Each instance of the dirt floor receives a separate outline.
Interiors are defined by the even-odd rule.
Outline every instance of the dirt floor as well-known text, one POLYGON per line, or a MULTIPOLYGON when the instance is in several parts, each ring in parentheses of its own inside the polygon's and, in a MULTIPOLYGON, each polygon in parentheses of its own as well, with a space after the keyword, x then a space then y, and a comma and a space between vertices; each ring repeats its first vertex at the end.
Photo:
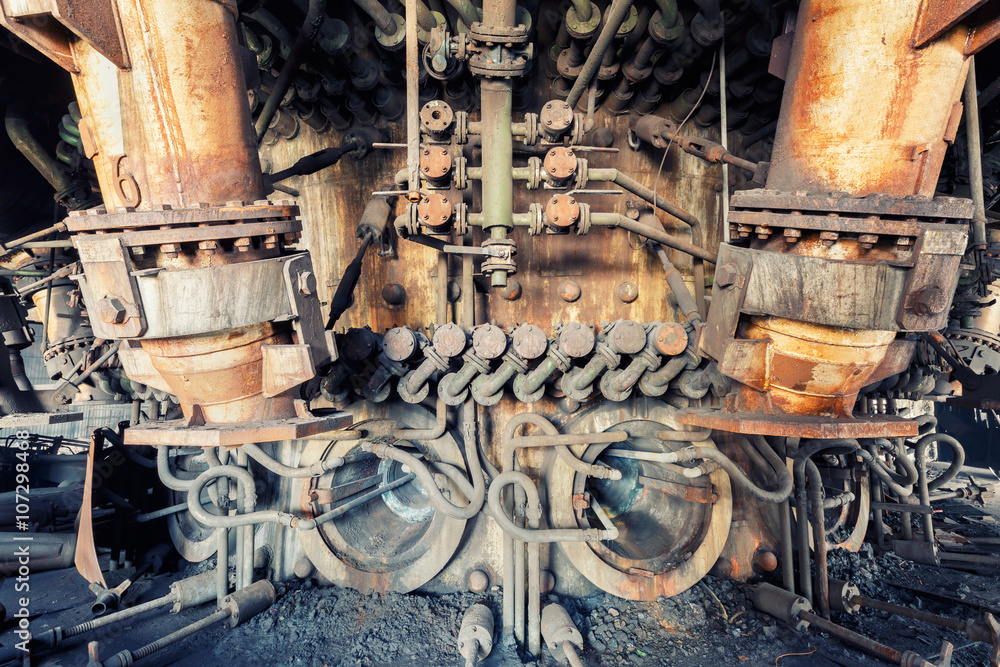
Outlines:
MULTIPOLYGON (((230 665, 384 666, 419 667, 464 665, 455 645, 463 614, 470 605, 480 601, 492 608, 499 627, 501 592, 495 589, 484 595, 367 595, 337 587, 320 588, 308 580, 285 587, 277 604, 237 629, 215 626, 141 661, 142 665, 199 666, 212 663, 230 665)), ((753 609, 746 587, 710 576, 683 594, 649 603, 635 603, 602 594, 583 599, 547 599, 565 605, 584 637, 583 664, 592 667, 643 665, 697 666, 774 665, 778 667, 889 664, 812 629, 801 634, 753 609)), ((830 552, 830 575, 857 582, 864 595, 961 619, 981 618, 984 611, 1000 612, 1000 591, 996 572, 985 570, 978 573, 916 565, 889 554, 878 554, 868 544, 858 553, 830 552)), ((971 642, 963 634, 869 609, 855 616, 834 614, 834 621, 901 650, 911 649, 934 663, 944 639, 955 646, 952 666, 965 667, 989 665, 989 646, 971 642)), ((32 665, 87 666, 87 641, 98 641, 102 660, 125 648, 134 649, 211 613, 211 604, 173 615, 162 609, 67 641, 58 652, 33 656, 32 665)), ((89 620, 92 596, 74 569, 36 574, 32 578, 32 629, 36 632, 89 620)), ((944 501, 936 518, 939 527, 971 537, 1000 535, 1000 507, 994 498, 983 510, 958 501, 944 501)), ((211 566, 207 563, 139 581, 127 595, 130 605, 166 594, 170 582, 211 566)), ((546 649, 539 661, 526 660, 513 645, 499 640, 483 666, 556 665, 546 649)), ((11 579, 0 585, 0 601, 11 610, 16 597, 11 579)), ((0 638, 5 650, 15 641, 9 619, 0 638)), ((107 574, 111 586, 131 571, 120 570, 107 574)))

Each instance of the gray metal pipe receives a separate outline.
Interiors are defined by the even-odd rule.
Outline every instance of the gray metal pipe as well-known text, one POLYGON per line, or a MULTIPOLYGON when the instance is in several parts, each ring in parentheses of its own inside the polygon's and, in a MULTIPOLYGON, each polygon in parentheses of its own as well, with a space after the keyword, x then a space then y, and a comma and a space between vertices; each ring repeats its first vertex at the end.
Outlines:
POLYGON ((377 0, 354 0, 355 4, 374 21, 379 30, 386 35, 395 35, 398 27, 392 16, 384 6, 377 0))
POLYGON ((694 215, 654 192, 651 188, 645 186, 615 168, 588 168, 588 181, 611 182, 687 224, 693 228, 702 228, 701 221, 694 215))
MULTIPOLYGON (((293 78, 307 55, 323 21, 325 14, 326 0, 309 0, 308 8, 305 19, 278 77, 273 86, 255 124, 258 144, 261 141, 280 103, 292 82, 293 78)), ((359 0, 359 2, 372 2, 379 4, 374 0, 359 0)))
POLYGON ((566 100, 570 108, 574 108, 577 104, 603 61, 605 53, 611 44, 623 22, 629 15, 632 8, 633 0, 616 0, 605 17, 605 25, 591 49, 590 53, 566 100))
POLYGON ((987 246, 985 202, 983 184, 981 132, 974 56, 970 56, 968 73, 964 89, 963 96, 966 118, 966 130, 968 149, 968 157, 971 197, 974 204, 974 212, 972 228, 972 246, 987 246))
POLYGON ((255 443, 246 443, 240 448, 257 462, 270 471, 282 477, 295 478, 304 478, 320 476, 344 464, 344 459, 340 457, 318 461, 305 468, 300 468, 284 465, 276 460, 255 443))
POLYGON ((72 181, 66 171, 58 161, 50 156, 44 148, 32 134, 26 118, 19 108, 12 103, 8 108, 5 119, 5 125, 7 133, 13 144, 49 183, 56 192, 60 193, 71 187, 72 181))

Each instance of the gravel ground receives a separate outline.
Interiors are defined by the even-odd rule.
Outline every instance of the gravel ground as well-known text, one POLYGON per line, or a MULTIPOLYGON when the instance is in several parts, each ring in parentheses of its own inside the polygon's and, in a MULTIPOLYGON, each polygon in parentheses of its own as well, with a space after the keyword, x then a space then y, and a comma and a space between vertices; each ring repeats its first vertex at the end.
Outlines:
MULTIPOLYGON (((320 588, 307 580, 283 587, 282 594, 274 606, 237 629, 216 626, 143 660, 140 665, 199 667, 206 665, 304 665, 310 667, 445 667, 465 665, 455 645, 464 612, 475 602, 491 607, 499 630, 501 594, 496 588, 482 595, 366 594, 335 587, 320 588)), ((640 604, 601 594, 581 599, 546 598, 564 605, 584 637, 583 664, 589 667, 628 667, 632 665, 691 667, 724 667, 744 665, 791 667, 889 665, 813 628, 801 634, 753 609, 746 586, 709 576, 684 594, 640 604)), ((837 550, 829 552, 829 575, 855 582, 864 595, 965 620, 981 617, 984 609, 1000 610, 1000 592, 995 571, 992 576, 917 565, 865 545, 858 554, 837 550)), ((970 642, 963 634, 867 609, 854 616, 835 615, 835 622, 900 650, 913 650, 933 662, 944 639, 956 646, 952 667, 981 667, 989 664, 989 647, 970 642)), ((99 639, 102 659, 125 648, 134 649, 209 614, 209 605, 171 615, 162 610, 66 641, 60 653, 36 656, 32 665, 87 667, 86 643, 99 639)), ((60 625, 65 627, 89 618, 90 593, 73 569, 32 575, 33 631, 60 625)), ((999 499, 992 499, 983 510, 951 501, 943 503, 936 521, 968 536, 998 534, 999 499)), ((130 605, 163 596, 170 582, 213 566, 208 562, 138 581, 129 595, 130 605)), ((527 660, 513 644, 500 641, 482 664, 486 667, 557 664, 546 648, 538 660, 527 660)), ((0 585, 0 602, 12 609, 16 597, 11 579, 0 585)), ((15 642, 9 619, 0 638, 6 648, 15 642)), ((112 586, 132 571, 108 572, 108 583, 112 586)))

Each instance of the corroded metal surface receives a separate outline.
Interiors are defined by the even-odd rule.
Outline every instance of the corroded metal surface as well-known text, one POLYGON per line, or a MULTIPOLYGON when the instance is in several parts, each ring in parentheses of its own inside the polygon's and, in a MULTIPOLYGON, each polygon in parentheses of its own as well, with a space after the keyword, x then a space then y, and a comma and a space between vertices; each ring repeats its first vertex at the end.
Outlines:
POLYGON ((918 51, 910 42, 922 0, 809 0, 800 8, 767 187, 785 191, 846 192, 858 196, 880 191, 899 197, 910 195, 932 196, 948 142, 944 134, 954 105, 959 101, 968 67, 963 47, 969 30, 960 26, 918 51))
POLYGON ((913 437, 917 435, 917 424, 912 421, 890 416, 843 419, 795 415, 773 415, 746 412, 734 413, 723 411, 717 408, 692 408, 679 411, 678 419, 681 423, 706 428, 737 433, 752 433, 771 436, 787 436, 819 439, 892 437, 913 437))

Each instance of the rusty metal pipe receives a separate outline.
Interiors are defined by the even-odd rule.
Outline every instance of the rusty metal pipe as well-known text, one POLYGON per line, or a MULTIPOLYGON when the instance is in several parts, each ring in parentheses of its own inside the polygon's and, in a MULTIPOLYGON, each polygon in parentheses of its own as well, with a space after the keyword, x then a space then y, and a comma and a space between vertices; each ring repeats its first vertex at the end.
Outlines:
POLYGON ((622 24, 629 15, 633 4, 633 0, 615 0, 605 17, 605 23, 598 37, 591 48, 590 52, 566 100, 570 108, 574 108, 590 84, 591 80, 601 65, 606 52, 610 46, 622 24))
POLYGON ((811 522, 813 537, 813 555, 816 567, 814 586, 816 594, 816 604, 821 615, 825 618, 829 618, 830 613, 828 579, 827 547, 823 498, 823 480, 818 468, 811 459, 806 459, 805 468, 809 483, 808 494, 809 507, 811 512, 811 522))
POLYGON ((447 405, 438 398, 436 405, 436 414, 435 427, 428 429, 398 429, 393 432, 393 437, 402 439, 417 440, 433 440, 442 436, 447 428, 447 405))
MULTIPOLYGON (((306 16, 277 79, 274 84, 255 124, 255 128, 258 144, 262 139, 280 103, 292 82, 294 76, 307 55, 325 17, 326 0, 309 0, 306 16)), ((379 4, 374 0, 355 0, 359 3, 363 1, 379 4)), ((389 22, 394 30, 396 26, 390 17, 389 22)))
POLYGON ((788 191, 845 192, 855 197, 880 192, 896 197, 911 195, 933 196, 947 145, 944 137, 955 102, 959 101, 966 79, 968 63, 964 53, 968 27, 960 25, 920 49, 914 48, 912 39, 922 0, 806 0, 800 7, 766 188, 788 191))
MULTIPOLYGON (((911 651, 903 652, 870 639, 830 621, 812 612, 803 610, 798 612, 798 618, 818 627, 822 630, 863 648, 874 654, 901 665, 909 667, 935 667, 931 663, 911 651)), ((945 641, 942 646, 942 658, 946 652, 950 658, 952 645, 945 641)), ((942 664, 950 664, 950 660, 942 664)))
POLYGON ((300 468, 284 465, 276 460, 255 443, 245 443, 240 449, 268 470, 282 477, 295 478, 304 478, 320 476, 344 464, 344 457, 337 457, 316 462, 305 468, 300 468))
POLYGON ((982 247, 987 246, 985 202, 983 184, 981 132, 974 56, 970 57, 968 73, 963 91, 968 151, 969 176, 971 195, 975 208, 972 227, 971 241, 973 246, 982 247))
POLYGON ((593 225, 616 227, 626 230, 661 244, 714 264, 717 260, 717 254, 680 239, 664 231, 662 227, 658 229, 644 224, 639 221, 617 213, 591 213, 591 221, 593 225))
POLYGON ((615 168, 588 168, 588 181, 596 181, 611 182, 662 210, 692 227, 700 229, 702 225, 700 220, 694 215, 678 206, 615 168))

